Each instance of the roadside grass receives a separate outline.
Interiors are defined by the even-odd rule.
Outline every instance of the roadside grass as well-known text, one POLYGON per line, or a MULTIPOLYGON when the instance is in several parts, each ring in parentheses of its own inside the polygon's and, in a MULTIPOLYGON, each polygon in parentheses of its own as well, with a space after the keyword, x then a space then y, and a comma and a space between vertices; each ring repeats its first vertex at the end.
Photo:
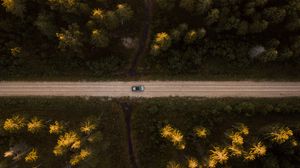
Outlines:
MULTIPOLYGON (((210 99, 200 98, 196 99, 182 98, 157 98, 155 99, 134 101, 134 108, 132 115, 133 140, 136 154, 139 164, 144 168, 165 168, 168 162, 173 160, 181 162, 185 162, 186 157, 190 156, 194 156, 198 159, 216 144, 223 144, 225 138, 224 131, 231 128, 235 123, 240 122, 244 123, 250 128, 250 138, 255 136, 266 126, 279 123, 290 126, 294 126, 298 124, 300 120, 300 98, 294 98, 255 99, 245 98, 241 99, 227 98, 210 99), (187 140, 186 149, 185 151, 178 150, 169 142, 160 136, 160 129, 167 124, 170 124, 181 131, 187 140), (203 126, 209 129, 211 132, 208 138, 203 141, 195 141, 193 137, 193 129, 197 126, 203 126)), ((258 166, 256 162, 253 166, 258 166)), ((238 166, 238 161, 235 166, 238 166)))
MULTIPOLYGON (((63 121, 67 122, 71 130, 78 130, 81 122, 85 119, 91 116, 101 116, 99 128, 102 134, 103 140, 94 147, 100 152, 95 156, 96 160, 90 161, 96 163, 96 168, 106 168, 110 167, 119 168, 130 168, 128 153, 128 150, 125 123, 122 110, 116 101, 112 100, 108 100, 105 98, 90 98, 88 99, 76 97, 72 98, 39 98, 35 97, 17 98, 8 98, 0 97, 0 105, 1 121, 8 117, 10 117, 14 114, 19 114, 24 115, 29 118, 36 116, 45 120, 46 121, 53 120, 63 121)), ((57 136, 49 134, 49 127, 42 132, 33 136, 26 131, 22 132, 19 136, 15 135, 10 137, 2 137, 0 149, 1 155, 8 150, 8 143, 10 138, 22 137, 33 146, 39 150, 40 154, 38 162, 42 164, 41 167, 64 167, 66 162, 68 162, 68 158, 64 157, 55 157, 52 151, 57 141, 57 136)), ((31 164, 20 162, 22 167, 31 167, 31 164)), ((19 141, 22 139, 14 139, 19 141)))

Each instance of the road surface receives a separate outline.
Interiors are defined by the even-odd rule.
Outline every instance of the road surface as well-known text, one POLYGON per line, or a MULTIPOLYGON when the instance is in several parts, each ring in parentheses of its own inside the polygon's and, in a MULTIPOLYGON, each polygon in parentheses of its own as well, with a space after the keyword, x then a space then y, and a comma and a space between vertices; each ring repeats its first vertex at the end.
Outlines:
POLYGON ((241 82, 198 82, 176 81, 148 81, 146 82, 142 81, 138 82, 134 81, 135 82, 0 82, 0 96, 97 96, 120 97, 165 97, 169 96, 214 97, 283 97, 300 96, 300 82, 253 82, 249 81, 241 82), (131 85, 145 85, 145 91, 140 93, 135 93, 131 91, 131 85))

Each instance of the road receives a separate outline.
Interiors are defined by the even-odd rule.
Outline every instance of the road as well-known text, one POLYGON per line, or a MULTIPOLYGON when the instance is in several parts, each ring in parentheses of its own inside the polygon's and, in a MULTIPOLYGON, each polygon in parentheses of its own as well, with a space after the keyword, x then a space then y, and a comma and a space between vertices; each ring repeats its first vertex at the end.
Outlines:
POLYGON ((300 82, 254 82, 250 81, 236 82, 198 82, 176 81, 146 81, 148 82, 140 81, 141 82, 134 81, 132 82, 0 82, 0 96, 97 96, 120 97, 157 97, 178 96, 185 97, 183 96, 200 97, 283 97, 300 96, 300 82), (132 85, 138 85, 141 84, 145 86, 145 91, 140 93, 134 93, 130 90, 132 85))

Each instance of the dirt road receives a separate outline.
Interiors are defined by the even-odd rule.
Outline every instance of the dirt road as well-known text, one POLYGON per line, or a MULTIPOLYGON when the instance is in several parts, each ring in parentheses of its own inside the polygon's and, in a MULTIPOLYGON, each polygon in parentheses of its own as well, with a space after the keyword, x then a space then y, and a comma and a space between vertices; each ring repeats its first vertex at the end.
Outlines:
POLYGON ((277 97, 300 96, 300 82, 253 82, 249 81, 243 82, 206 82, 162 81, 149 81, 145 82, 142 81, 138 82, 0 82, 0 96, 97 96, 120 97, 158 97, 175 96, 220 97, 277 97), (145 91, 140 93, 134 93, 130 90, 132 85, 138 85, 140 84, 145 86, 145 91))

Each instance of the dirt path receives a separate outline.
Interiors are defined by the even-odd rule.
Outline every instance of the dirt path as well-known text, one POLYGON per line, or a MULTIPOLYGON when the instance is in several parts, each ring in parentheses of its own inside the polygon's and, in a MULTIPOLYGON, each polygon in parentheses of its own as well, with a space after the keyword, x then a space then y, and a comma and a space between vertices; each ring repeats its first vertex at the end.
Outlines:
POLYGON ((133 56, 133 58, 130 69, 129 70, 129 76, 133 77, 136 76, 136 69, 139 61, 142 56, 147 52, 149 44, 150 44, 151 36, 151 25, 153 13, 153 7, 152 9, 153 4, 153 0, 144 0, 145 2, 145 15, 144 22, 141 34, 139 40, 139 45, 136 51, 133 56))
POLYGON ((166 97, 170 96, 193 97, 279 97, 300 96, 300 82, 258 82, 246 81, 240 82, 236 81, 226 82, 208 82, 200 81, 202 82, 174 81, 144 81, 122 82, 114 81, 116 82, 0 82, 0 96, 90 96, 125 97, 166 97), (130 90, 132 85, 145 85, 145 91, 143 92, 135 93, 130 90))
POLYGON ((138 168, 137 161, 136 163, 136 158, 134 153, 132 140, 131 127, 131 116, 132 108, 130 104, 125 102, 121 103, 120 103, 124 113, 126 126, 127 134, 128 149, 129 153, 129 158, 132 165, 132 168, 138 168))

